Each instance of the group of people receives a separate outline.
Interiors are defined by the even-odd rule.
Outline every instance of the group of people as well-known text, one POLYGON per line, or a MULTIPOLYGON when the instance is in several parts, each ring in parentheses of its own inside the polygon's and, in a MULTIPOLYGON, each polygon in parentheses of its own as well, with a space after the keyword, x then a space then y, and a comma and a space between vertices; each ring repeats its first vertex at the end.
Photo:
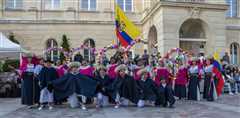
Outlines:
MULTIPOLYGON (((81 60, 81 62, 74 61, 72 62, 59 62, 54 65, 52 61, 40 59, 36 64, 32 57, 27 57, 21 67, 22 89, 22 103, 31 107, 33 105, 38 103, 40 111, 47 105, 50 110, 52 109, 54 104, 61 104, 66 101, 72 108, 80 107, 84 110, 87 109, 85 104, 92 104, 95 100, 96 108, 100 108, 114 103, 114 108, 118 108, 122 106, 127 106, 131 104, 141 108, 147 105, 174 108, 174 106, 176 99, 183 100, 195 100, 197 101, 201 99, 200 87, 199 83, 204 80, 203 99, 209 101, 213 101, 217 99, 218 95, 215 87, 218 85, 218 79, 213 71, 213 57, 205 58, 200 66, 199 63, 201 59, 192 57, 187 63, 184 60, 180 59, 175 60, 175 66, 168 66, 169 60, 165 59, 161 59, 157 61, 149 62, 148 56, 144 55, 141 58, 140 56, 130 61, 121 57, 121 55, 111 57, 109 62, 101 63, 96 65, 86 60, 81 60)), ((236 86, 235 92, 237 95, 238 89, 237 91, 239 80, 239 71, 235 70, 230 74, 225 63, 223 63, 223 77, 229 81, 233 77, 237 79, 235 80, 236 86)))

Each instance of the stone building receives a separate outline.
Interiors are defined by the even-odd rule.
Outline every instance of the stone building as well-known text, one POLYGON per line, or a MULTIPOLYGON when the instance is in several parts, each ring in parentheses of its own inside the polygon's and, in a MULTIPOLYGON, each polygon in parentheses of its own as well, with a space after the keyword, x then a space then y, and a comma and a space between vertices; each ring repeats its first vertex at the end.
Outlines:
MULTIPOLYGON (((172 48, 178 47, 193 52, 194 54, 203 53, 206 55, 213 54, 213 52, 218 51, 222 53, 228 52, 231 58, 231 62, 235 64, 240 64, 240 22, 239 18, 240 12, 239 8, 240 4, 239 0, 1 0, 0 7, 0 31, 6 35, 13 34, 24 48, 41 55, 45 49, 56 46, 60 47, 62 35, 66 34, 70 41, 72 47, 78 47, 83 43, 88 43, 93 47, 100 48, 113 43, 116 38, 114 30, 114 4, 118 3, 120 7, 124 10, 129 18, 141 29, 142 33, 141 38, 149 42, 146 44, 138 44, 134 46, 133 51, 135 54, 142 53, 144 49, 148 49, 149 53, 153 52, 155 47, 162 55, 172 48)), ((51 56, 57 56, 58 53, 51 52, 51 56)), ((86 55, 88 55, 87 51, 80 52, 86 55)))

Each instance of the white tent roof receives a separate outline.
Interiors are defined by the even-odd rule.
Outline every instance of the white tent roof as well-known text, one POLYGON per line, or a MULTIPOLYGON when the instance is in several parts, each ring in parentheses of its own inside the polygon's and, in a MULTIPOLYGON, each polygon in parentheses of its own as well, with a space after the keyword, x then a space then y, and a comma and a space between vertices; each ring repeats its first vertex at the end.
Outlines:
POLYGON ((0 58, 19 58, 20 53, 24 52, 28 52, 27 51, 21 48, 21 46, 15 43, 14 43, 7 38, 1 31, 0 34, 0 58))
POLYGON ((21 49, 20 45, 19 45, 15 43, 14 43, 7 38, 1 31, 0 33, 0 52, 21 52, 21 49))

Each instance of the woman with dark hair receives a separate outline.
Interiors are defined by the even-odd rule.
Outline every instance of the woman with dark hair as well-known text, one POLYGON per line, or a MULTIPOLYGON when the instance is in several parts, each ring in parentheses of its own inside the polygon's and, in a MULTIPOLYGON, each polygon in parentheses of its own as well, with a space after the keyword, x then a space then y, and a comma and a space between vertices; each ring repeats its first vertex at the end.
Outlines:
POLYGON ((186 96, 187 92, 187 87, 188 75, 188 71, 186 66, 182 64, 184 63, 181 61, 179 61, 179 66, 176 77, 175 84, 175 89, 174 87, 175 93, 175 97, 176 95, 179 99, 186 98, 187 94, 186 96))
POLYGON ((36 80, 35 81, 34 72, 35 66, 32 59, 33 59, 32 55, 27 55, 27 57, 23 58, 20 68, 22 80, 22 104, 29 106, 29 108, 32 108, 32 105, 36 104, 34 103, 39 103, 39 95, 38 97, 39 91, 39 86, 36 80))
POLYGON ((199 101, 200 100, 200 96, 199 81, 199 69, 197 63, 197 58, 192 58, 192 62, 190 67, 188 71, 189 75, 189 79, 188 92, 188 100, 195 100, 199 101))
POLYGON ((98 82, 96 91, 97 101, 96 108, 102 107, 108 105, 109 98, 108 95, 109 97, 108 91, 108 87, 109 87, 111 83, 108 75, 107 74, 106 70, 107 70, 105 66, 104 65, 100 65, 97 70, 96 73, 96 75, 94 79, 98 82))
POLYGON ((214 101, 216 98, 217 97, 216 93, 216 89, 215 87, 216 83, 215 74, 214 76, 213 71, 212 58, 210 57, 211 58, 207 58, 206 63, 206 65, 203 70, 204 72, 205 77, 204 78, 204 89, 203 98, 208 100, 209 101, 214 101))
POLYGON ((107 73, 109 77, 112 82, 116 79, 117 75, 115 71, 115 70, 118 65, 116 60, 113 56, 112 58, 111 56, 110 63, 107 67, 107 73))

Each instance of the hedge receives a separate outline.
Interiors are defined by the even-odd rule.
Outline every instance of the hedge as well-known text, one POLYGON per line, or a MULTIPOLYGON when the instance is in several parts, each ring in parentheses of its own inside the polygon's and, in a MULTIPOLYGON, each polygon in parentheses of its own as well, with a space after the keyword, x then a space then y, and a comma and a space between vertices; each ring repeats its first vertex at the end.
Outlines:
POLYGON ((17 69, 17 67, 18 69, 20 64, 19 60, 6 60, 4 64, 2 65, 2 69, 0 69, 1 70, 4 72, 10 72, 11 70, 12 69, 8 66, 11 66, 17 69))

